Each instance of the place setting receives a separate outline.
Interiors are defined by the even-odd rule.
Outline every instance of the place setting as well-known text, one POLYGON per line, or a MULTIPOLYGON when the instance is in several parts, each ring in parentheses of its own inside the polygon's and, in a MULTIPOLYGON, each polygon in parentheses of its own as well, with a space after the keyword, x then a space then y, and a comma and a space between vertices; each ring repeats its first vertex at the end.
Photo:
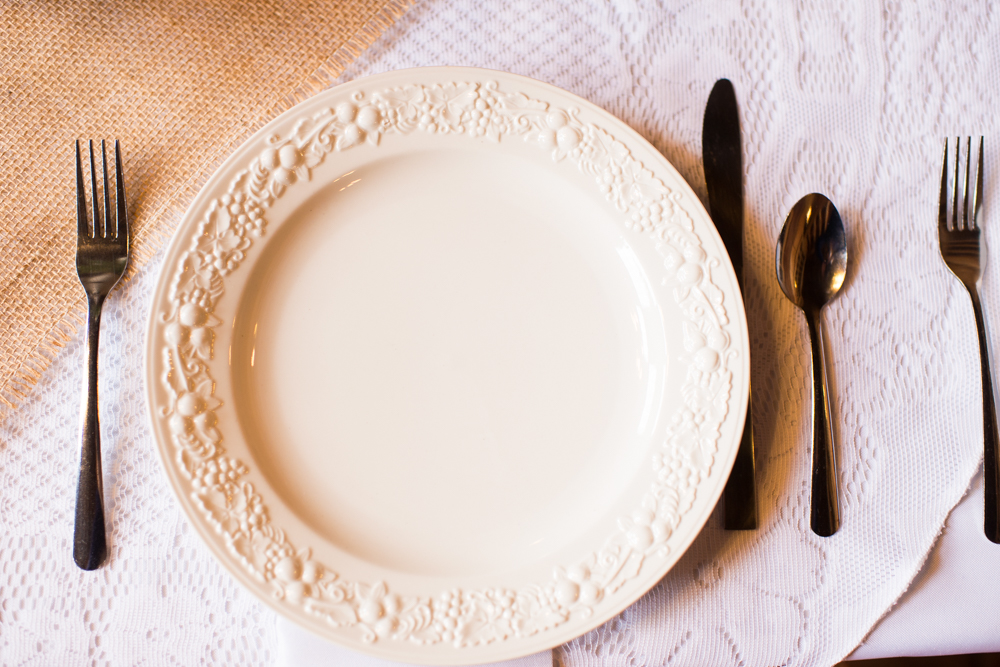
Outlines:
MULTIPOLYGON (((743 171, 738 109, 732 83, 720 79, 707 102, 703 145, 711 219, 687 183, 656 150, 617 119, 571 94, 526 78, 476 69, 440 68, 386 73, 333 88, 275 118, 236 152, 204 186, 174 237, 158 282, 147 338, 147 399, 161 460, 188 518, 222 565, 257 597, 296 624, 347 648, 391 660, 429 664, 471 664, 517 658, 557 646, 609 620, 657 583, 689 547, 722 495, 726 530, 757 530, 759 512, 749 401, 749 341, 742 300, 743 171)), ((813 192, 789 210, 776 244, 776 281, 806 317, 812 358, 813 414, 810 528, 817 536, 832 537, 842 523, 822 309, 843 287, 849 264, 845 225, 831 200, 813 192)), ((102 206, 90 144, 91 226, 77 144, 78 268, 92 299, 92 346, 96 346, 101 304, 128 262, 128 227, 121 150, 115 142, 114 221, 104 144, 102 206)), ((96 351, 92 351, 74 556, 82 569, 99 567, 106 556, 96 407, 96 351)), ((942 257, 972 291, 980 325, 975 244, 958 234, 976 234, 983 165, 981 147, 972 198, 944 163, 942 181, 942 257)), ((985 520, 996 529, 995 501, 985 520)))
MULTIPOLYGON (((160 180, 176 168, 129 131, 87 124, 60 141, 60 211, 75 209, 76 228, 60 237, 75 284, 78 331, 47 357, 1 425, 8 517, 41 516, 52 538, 10 518, 4 559, 9 606, 32 611, 0 618, 1 647, 22 657, 26 639, 57 616, 51 581, 57 572, 88 609, 89 628, 66 621, 112 664, 160 645, 181 664, 194 657, 208 627, 215 633, 207 664, 491 665, 522 667, 629 664, 824 665, 907 650, 906 619, 935 605, 951 581, 933 554, 966 553, 985 568, 1000 542, 1000 454, 991 364, 995 271, 988 260, 995 188, 992 124, 945 122, 927 109, 835 82, 856 97, 833 105, 803 46, 798 74, 757 76, 714 53, 689 73, 663 69, 695 36, 668 45, 631 93, 598 83, 603 65, 591 51, 592 79, 501 63, 416 57, 413 36, 455 16, 399 7, 379 19, 370 51, 331 61, 226 143, 193 147, 207 158, 177 176, 173 198, 160 180), (906 108, 918 115, 920 131, 862 143, 906 108), (55 433, 73 449, 39 458, 40 446, 55 433), (58 487, 57 500, 41 502, 37 488, 58 487)), ((39 654, 75 656, 80 651, 39 642, 39 654)))

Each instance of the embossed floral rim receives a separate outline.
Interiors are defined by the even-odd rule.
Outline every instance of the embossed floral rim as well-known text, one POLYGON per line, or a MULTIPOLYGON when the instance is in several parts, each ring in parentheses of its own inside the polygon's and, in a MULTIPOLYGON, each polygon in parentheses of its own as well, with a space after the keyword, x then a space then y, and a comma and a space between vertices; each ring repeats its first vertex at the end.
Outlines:
POLYGON ((731 339, 734 327, 727 314, 723 291, 713 281, 713 271, 732 271, 705 251, 694 221, 682 205, 689 192, 671 190, 632 154, 627 145, 596 124, 582 122, 578 108, 559 108, 498 84, 508 76, 476 70, 450 70, 468 80, 462 82, 378 87, 338 95, 338 88, 323 94, 332 104, 298 119, 288 136, 269 135, 261 151, 231 181, 227 192, 209 202, 180 261, 166 268, 169 286, 166 304, 152 314, 150 360, 167 403, 157 405, 151 388, 150 410, 169 442, 163 447, 189 485, 189 498, 241 568, 273 595, 272 603, 315 617, 338 632, 353 633, 364 642, 402 643, 414 647, 446 643, 461 649, 547 633, 575 618, 589 619, 598 605, 648 568, 654 569, 671 555, 672 539, 717 459, 722 424, 731 410, 734 373, 746 379, 746 358, 731 339), (222 406, 208 365, 215 352, 216 307, 225 291, 226 277, 240 269, 256 238, 267 232, 269 207, 335 151, 376 149, 384 135, 418 133, 468 135, 494 141, 526 141, 551 154, 552 161, 572 160, 622 213, 623 225, 650 238, 662 260, 662 271, 683 317, 684 355, 683 402, 671 417, 664 441, 652 461, 655 480, 632 515, 623 517, 600 549, 554 569, 551 579, 523 587, 444 591, 432 598, 400 595, 385 581, 351 581, 313 557, 308 546, 296 545, 271 521, 265 500, 247 478, 248 464, 228 455, 216 416, 222 406))

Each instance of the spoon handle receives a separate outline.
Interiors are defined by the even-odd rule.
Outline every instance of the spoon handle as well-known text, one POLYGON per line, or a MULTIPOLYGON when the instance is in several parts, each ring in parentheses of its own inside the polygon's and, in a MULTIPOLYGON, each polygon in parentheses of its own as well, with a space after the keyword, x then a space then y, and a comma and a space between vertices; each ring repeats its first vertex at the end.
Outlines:
POLYGON ((997 418, 995 407, 989 356, 989 348, 984 318, 979 294, 977 288, 973 287, 968 289, 972 302, 977 326, 980 354, 982 382, 984 433, 984 466, 985 500, 984 527, 987 538, 994 543, 1000 543, 1000 496, 997 491, 1000 484, 1000 451, 997 418))
POLYGON ((840 524, 836 459, 832 431, 828 381, 826 372, 823 328, 819 309, 811 310, 805 312, 808 325, 812 355, 813 396, 814 400, 813 419, 813 448, 811 506, 811 528, 818 535, 825 537, 835 534, 840 524))

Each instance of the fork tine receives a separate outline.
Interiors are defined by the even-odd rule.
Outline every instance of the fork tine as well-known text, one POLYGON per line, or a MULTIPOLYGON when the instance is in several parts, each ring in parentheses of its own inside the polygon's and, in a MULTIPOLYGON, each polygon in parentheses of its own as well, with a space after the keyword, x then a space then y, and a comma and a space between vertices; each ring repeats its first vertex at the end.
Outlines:
POLYGON ((977 174, 975 186, 973 194, 972 213, 972 223, 973 227, 978 227, 978 215, 981 205, 981 200, 983 187, 984 145, 984 137, 981 135, 978 153, 977 168, 977 174))
POLYGON ((955 161, 952 204, 953 208, 952 213, 952 230, 962 229, 958 226, 958 204, 959 182, 960 156, 960 137, 956 137, 955 156, 955 161))
POLYGON ((91 198, 93 209, 93 238, 100 238, 104 236, 104 231, 101 227, 101 218, 99 208, 99 204, 95 166, 93 141, 89 139, 89 150, 91 181, 91 198))
POLYGON ((78 236, 84 237, 89 235, 89 230, 82 165, 79 139, 75 143, 76 167, 77 212, 78 222, 78 236))
POLYGON ((122 160, 119 140, 115 139, 116 201, 116 237, 120 240, 124 240, 127 244, 129 241, 130 233, 128 220, 122 160))
POLYGON ((947 137, 944 143, 944 147, 939 204, 939 234, 947 233, 948 229, 947 224, 948 194, 948 153, 949 143, 947 137))
MULTIPOLYGON (((964 229, 969 230, 973 229, 974 225, 970 224, 969 213, 969 191, 971 155, 971 136, 967 138, 966 161, 966 166, 963 181, 963 189, 964 193, 963 200, 963 225, 964 229)), ((971 221, 974 223, 974 219, 971 221)))
POLYGON ((108 170, 106 150, 106 143, 104 139, 101 140, 102 164, 103 186, 103 219, 104 235, 107 237, 111 235, 112 231, 110 215, 110 198, 108 175, 108 170))

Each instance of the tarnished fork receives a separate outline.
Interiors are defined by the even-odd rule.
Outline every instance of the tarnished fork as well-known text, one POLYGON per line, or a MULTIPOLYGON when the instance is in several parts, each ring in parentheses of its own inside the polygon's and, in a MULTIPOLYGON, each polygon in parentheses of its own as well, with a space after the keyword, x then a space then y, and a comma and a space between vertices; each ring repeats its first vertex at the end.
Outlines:
POLYGON ((961 140, 957 137, 955 144, 955 161, 949 224, 949 180, 948 139, 945 143, 939 205, 939 241, 941 254, 947 266, 966 288, 971 298, 977 326, 981 367, 983 400, 985 500, 984 525, 986 535, 993 543, 1000 543, 1000 452, 998 427, 995 407, 987 337, 979 289, 986 261, 986 249, 982 239, 978 216, 982 203, 983 189, 984 139, 980 137, 974 189, 971 204, 969 198, 969 187, 972 180, 971 141, 971 136, 966 142, 964 175, 961 169, 961 140))
POLYGON ((130 238, 120 146, 115 140, 115 218, 112 222, 107 159, 105 143, 102 139, 101 144, 103 175, 103 207, 100 201, 95 170, 93 141, 89 142, 91 195, 93 210, 93 225, 89 223, 79 140, 76 144, 76 179, 78 224, 77 271, 88 298, 87 344, 88 348, 86 390, 83 407, 82 444, 74 536, 74 559, 79 567, 86 570, 96 569, 105 561, 107 554, 98 411, 98 345, 101 313, 104 300, 123 275, 128 264, 130 238))

